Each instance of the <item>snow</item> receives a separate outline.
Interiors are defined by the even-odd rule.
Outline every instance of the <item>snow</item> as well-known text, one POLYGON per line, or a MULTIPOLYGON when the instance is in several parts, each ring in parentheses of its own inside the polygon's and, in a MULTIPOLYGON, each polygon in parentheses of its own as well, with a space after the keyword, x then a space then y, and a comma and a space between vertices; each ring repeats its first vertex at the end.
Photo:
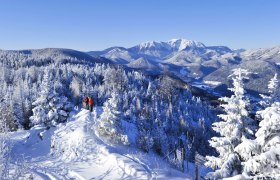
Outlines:
POLYGON ((103 56, 112 60, 116 60, 115 61, 119 59, 126 60, 124 61, 130 62, 134 60, 132 56, 131 58, 131 54, 126 50, 118 48, 115 48, 110 51, 106 53, 107 54, 103 56))
POLYGON ((169 45, 175 49, 179 50, 180 51, 186 49, 188 47, 199 47, 204 48, 205 46, 204 44, 196 41, 184 39, 172 39, 166 43, 170 44, 169 45))
POLYGON ((203 43, 191 40, 183 39, 172 39, 166 42, 161 42, 149 41, 142 43, 139 45, 138 45, 140 49, 158 48, 165 48, 169 49, 171 48, 180 51, 186 49, 188 47, 196 47, 205 48, 205 45, 203 43))
POLYGON ((146 41, 148 42, 144 42, 139 45, 140 49, 145 49, 154 47, 158 47, 156 46, 161 44, 154 41, 146 41))
MULTIPOLYGON (((28 168, 29 172, 31 172, 34 179, 192 179, 194 172, 194 165, 189 163, 188 176, 187 174, 173 168, 159 156, 152 152, 145 153, 132 146, 115 145, 104 139, 99 136, 96 129, 97 125, 102 109, 97 106, 94 111, 97 115, 84 109, 71 114, 71 117, 67 123, 58 125, 57 127, 53 127, 48 130, 40 126, 36 126, 30 130, 26 131, 21 131, 10 133, 10 137, 14 145, 12 151, 13 158, 24 157, 24 162, 28 168)), ((202 167, 200 169, 202 175, 204 175, 210 170, 202 167)), ((127 122, 124 126, 133 131, 133 127, 127 122)), ((25 178, 31 175, 28 173, 25 178)))
POLYGON ((204 83, 210 85, 217 86, 221 84, 221 82, 217 81, 204 81, 204 83))
POLYGON ((242 180, 247 179, 242 175, 237 175, 232 177, 226 178, 222 178, 225 180, 242 180))

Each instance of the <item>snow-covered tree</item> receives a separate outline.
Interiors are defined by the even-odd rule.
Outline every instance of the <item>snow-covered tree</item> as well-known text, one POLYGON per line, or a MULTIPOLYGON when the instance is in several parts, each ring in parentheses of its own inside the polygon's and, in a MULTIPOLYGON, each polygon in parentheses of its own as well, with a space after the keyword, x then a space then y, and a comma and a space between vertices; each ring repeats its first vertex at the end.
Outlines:
POLYGON ((268 95, 260 94, 260 96, 264 99, 259 103, 265 108, 271 106, 272 104, 273 103, 280 100, 279 97, 279 82, 277 78, 277 74, 275 74, 273 78, 269 81, 268 86, 268 95))
POLYGON ((54 125, 60 122, 64 122, 67 118, 71 109, 71 106, 65 96, 59 96, 54 89, 51 81, 49 78, 49 72, 46 70, 43 78, 42 87, 40 95, 32 105, 34 106, 33 110, 32 108, 33 114, 30 118, 31 124, 34 125, 43 124, 47 126, 54 125))
POLYGON ((25 129, 28 129, 30 124, 30 119, 28 118, 32 116, 32 104, 29 99, 26 98, 24 101, 24 109, 23 107, 24 111, 24 118, 25 120, 23 126, 25 129))
POLYGON ((53 93, 52 85, 50 82, 49 77, 49 73, 46 69, 43 79, 43 81, 41 86, 41 88, 42 86, 40 95, 36 100, 36 101, 31 104, 35 107, 31 110, 33 111, 33 116, 30 117, 31 124, 34 125, 41 124, 49 122, 48 119, 48 111, 50 108, 48 102, 54 96, 53 93))
POLYGON ((12 104, 14 113, 16 118, 19 125, 22 126, 26 124, 27 124, 27 119, 25 119, 24 114, 24 98, 22 88, 22 86, 20 82, 14 91, 12 99, 12 104))
POLYGON ((280 102, 275 102, 269 107, 261 111, 257 112, 260 116, 262 120, 259 125, 260 127, 255 135, 256 139, 247 144, 248 150, 247 148, 247 153, 249 153, 253 156, 249 158, 247 157, 244 168, 244 173, 245 173, 252 178, 271 178, 280 179, 280 102))
POLYGON ((9 129, 4 121, 3 121, 1 122, 0 123, 0 179, 8 179, 9 175, 10 151, 10 145, 8 142, 8 134, 9 129))
MULTIPOLYGON (((14 111, 12 99, 12 95, 10 91, 10 89, 6 94, 6 95, 1 96, 4 98, 0 99, 0 124, 5 124, 5 126, 8 130, 9 131, 13 131, 17 130, 19 125, 18 122, 18 118, 16 118, 14 111)), ((0 128, 0 132, 1 134, 1 130, 0 128)))
POLYGON ((70 85, 70 90, 72 91, 73 95, 74 106, 75 105, 77 105, 81 102, 80 97, 81 99, 80 95, 81 97, 82 86, 81 86, 82 84, 80 79, 76 77, 74 77, 70 85))
POLYGON ((206 165, 214 169, 219 169, 214 172, 208 173, 207 178, 216 179, 224 178, 233 176, 241 173, 242 169, 240 155, 234 150, 244 139, 248 139, 251 133, 249 126, 252 121, 253 120, 248 117, 249 115, 247 108, 249 106, 249 102, 244 95, 245 91, 243 87, 244 87, 243 80, 249 78, 246 76, 250 73, 246 70, 242 69, 235 69, 230 77, 232 77, 233 83, 233 87, 228 89, 234 93, 231 97, 224 97, 219 99, 226 103, 220 106, 224 108, 225 114, 219 115, 221 121, 213 123, 213 130, 220 134, 220 137, 213 137, 210 141, 210 145, 216 149, 219 154, 219 157, 210 156, 206 156, 207 160, 206 165))
POLYGON ((109 138, 115 143, 121 143, 128 144, 128 136, 123 133, 122 128, 121 120, 122 116, 122 112, 120 112, 120 106, 119 108, 120 103, 118 95, 116 92, 112 92, 112 96, 109 100, 105 102, 103 108, 103 112, 100 117, 100 122, 98 126, 99 133, 103 136, 109 138))

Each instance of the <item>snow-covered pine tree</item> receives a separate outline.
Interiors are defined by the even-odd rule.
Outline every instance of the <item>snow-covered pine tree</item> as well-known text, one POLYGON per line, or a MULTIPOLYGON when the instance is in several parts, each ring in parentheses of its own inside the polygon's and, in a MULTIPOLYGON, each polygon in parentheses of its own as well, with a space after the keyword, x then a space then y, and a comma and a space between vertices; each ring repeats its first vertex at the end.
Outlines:
POLYGON ((52 94, 53 89, 50 82, 49 78, 49 74, 48 70, 45 70, 42 83, 41 86, 41 91, 39 96, 36 100, 36 101, 31 104, 35 107, 31 110, 33 111, 33 115, 30 118, 31 125, 36 125, 46 123, 48 124, 49 122, 47 114, 48 114, 48 110, 50 109, 48 102, 53 96, 53 92, 52 94))
POLYGON ((252 155, 253 157, 247 159, 245 163, 244 169, 245 173, 253 178, 257 178, 261 179, 271 178, 280 179, 280 102, 276 102, 262 111, 258 111, 257 114, 259 114, 262 120, 259 125, 260 127, 255 135, 256 139, 250 142, 250 149, 248 150, 252 155))
POLYGON ((82 81, 77 77, 73 77, 72 82, 71 82, 69 87, 73 95, 73 99, 72 99, 74 103, 75 106, 79 105, 82 102, 80 102, 82 90, 82 81))
POLYGON ((234 70, 231 76, 233 81, 233 88, 228 89, 234 93, 231 97, 224 97, 219 100, 226 102, 220 106, 224 108, 225 114, 219 115, 221 121, 213 123, 213 130, 220 134, 220 137, 214 137, 209 141, 211 146, 216 149, 219 154, 219 157, 210 156, 206 156, 207 160, 206 165, 214 169, 218 169, 214 172, 211 172, 207 174, 206 178, 215 179, 219 179, 236 175, 242 173, 241 159, 239 154, 233 150, 245 139, 247 139, 251 132, 249 128, 249 124, 253 121, 249 117, 248 118, 249 114, 246 108, 249 106, 249 102, 244 95, 245 91, 243 87, 244 87, 243 80, 248 78, 249 71, 240 68, 234 70))
POLYGON ((167 155, 169 146, 168 142, 168 138, 165 131, 163 127, 158 125, 157 121, 155 121, 153 125, 152 132, 151 132, 153 137, 152 142, 153 148, 158 154, 167 155))
POLYGON ((9 172, 10 150, 10 146, 8 143, 8 134, 9 129, 6 123, 8 121, 1 121, 1 118, 0 121, 0 179, 9 179, 9 172))
POLYGON ((122 115, 119 109, 120 109, 120 102, 118 98, 118 93, 114 92, 112 92, 112 96, 109 100, 105 102, 103 108, 103 112, 100 117, 100 122, 98 126, 98 130, 100 134, 101 135, 106 137, 115 143, 118 143, 129 144, 127 135, 124 134, 122 130, 122 126, 121 121, 122 115))
POLYGON ((277 78, 277 74, 275 74, 273 78, 269 81, 268 86, 268 95, 260 94, 260 95, 263 99, 260 103, 262 107, 266 108, 267 107, 271 106, 274 102, 279 101, 279 82, 277 78))
POLYGON ((33 113, 33 114, 30 118, 31 126, 35 125, 44 124, 45 126, 56 125, 57 123, 64 122, 67 118, 72 107, 65 96, 57 94, 53 87, 53 82, 50 81, 48 69, 47 71, 46 69, 43 77, 42 88, 39 96, 34 103, 31 104, 35 107, 32 109, 33 113))
POLYGON ((23 106, 24 111, 24 115, 25 121, 23 121, 27 124, 23 124, 23 127, 26 129, 28 129, 30 124, 30 120, 29 117, 31 117, 32 113, 32 104, 29 99, 26 98, 24 101, 24 108, 23 106))
MULTIPOLYGON (((0 96, 4 98, 0 99, 0 124, 5 124, 5 125, 9 132, 10 131, 14 131, 18 129, 19 123, 18 125, 18 120, 15 115, 13 107, 12 96, 12 87, 9 87, 8 90, 5 95, 0 96)), ((0 132, 1 134, 1 130, 0 128, 0 132)))
POLYGON ((19 126, 23 127, 24 123, 25 124, 27 123, 24 121, 28 120, 24 118, 24 97, 22 89, 22 84, 19 82, 15 88, 13 93, 12 100, 13 103, 12 104, 14 113, 16 118, 19 125, 19 126))
POLYGON ((139 147, 147 152, 151 150, 154 144, 153 131, 152 133, 153 127, 153 120, 154 120, 152 116, 152 109, 149 108, 147 104, 145 104, 142 109, 142 110, 139 115, 137 122, 138 136, 137 143, 139 147))
POLYGON ((68 98, 62 95, 60 95, 55 92, 55 96, 51 99, 49 103, 50 107, 50 111, 48 113, 48 117, 50 121, 51 121, 53 125, 55 125, 59 123, 62 123, 66 121, 72 108, 72 107, 71 103, 68 102, 68 98))

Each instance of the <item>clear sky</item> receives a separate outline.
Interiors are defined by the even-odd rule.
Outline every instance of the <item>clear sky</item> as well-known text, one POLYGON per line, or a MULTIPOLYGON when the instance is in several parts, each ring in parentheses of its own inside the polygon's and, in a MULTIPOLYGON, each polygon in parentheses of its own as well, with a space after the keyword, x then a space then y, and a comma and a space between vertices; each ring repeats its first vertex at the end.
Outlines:
POLYGON ((145 41, 165 41, 174 38, 183 38, 200 41, 207 45, 226 45, 232 48, 246 48, 271 47, 276 45, 280 45, 280 0, 0 0, 0 49, 23 49, 53 47, 59 47, 68 48, 85 51, 94 50, 101 50, 113 46, 120 46, 129 47, 145 41))

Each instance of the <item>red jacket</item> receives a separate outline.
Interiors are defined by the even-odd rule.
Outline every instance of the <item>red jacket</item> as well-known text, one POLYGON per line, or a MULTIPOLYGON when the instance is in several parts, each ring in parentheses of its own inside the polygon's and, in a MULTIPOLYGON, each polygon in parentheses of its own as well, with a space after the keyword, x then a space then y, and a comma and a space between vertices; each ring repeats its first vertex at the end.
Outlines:
POLYGON ((93 106, 94 103, 92 98, 89 98, 89 102, 88 100, 89 105, 93 106))

